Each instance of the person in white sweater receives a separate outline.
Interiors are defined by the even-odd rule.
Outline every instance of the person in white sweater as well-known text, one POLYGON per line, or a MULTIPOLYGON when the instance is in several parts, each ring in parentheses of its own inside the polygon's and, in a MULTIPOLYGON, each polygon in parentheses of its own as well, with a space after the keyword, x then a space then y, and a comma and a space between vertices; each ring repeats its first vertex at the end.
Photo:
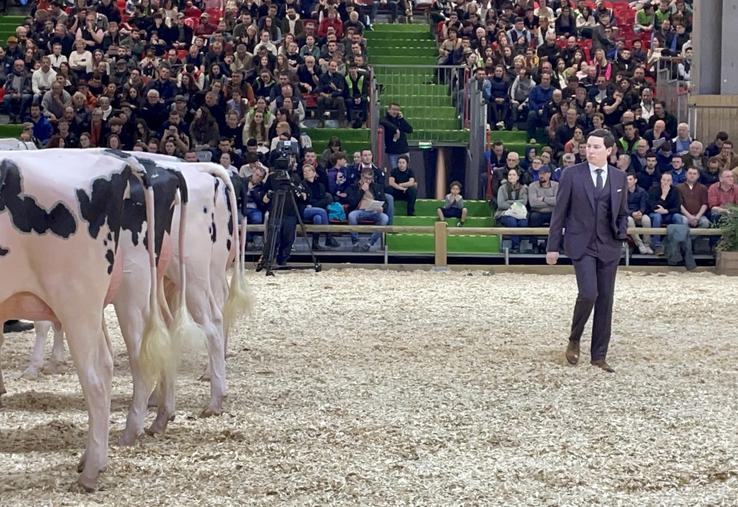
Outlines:
POLYGON ((50 90, 52 84, 56 78, 56 71, 51 68, 50 58, 44 55, 41 59, 41 66, 32 73, 32 89, 34 96, 34 102, 38 102, 45 93, 50 90))
POLYGON ((80 39, 75 42, 75 50, 69 56, 69 65, 72 70, 79 75, 80 74, 88 74, 92 72, 93 68, 93 57, 91 52, 86 49, 86 42, 80 39))

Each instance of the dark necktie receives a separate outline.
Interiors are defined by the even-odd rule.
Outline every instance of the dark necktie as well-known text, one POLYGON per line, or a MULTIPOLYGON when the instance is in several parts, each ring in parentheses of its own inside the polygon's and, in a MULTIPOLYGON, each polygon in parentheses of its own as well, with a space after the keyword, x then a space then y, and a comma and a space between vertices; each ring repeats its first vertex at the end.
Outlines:
POLYGON ((602 178, 603 169, 599 168, 595 171, 596 173, 596 188, 599 192, 600 191, 602 190, 604 185, 603 182, 603 176, 602 178))

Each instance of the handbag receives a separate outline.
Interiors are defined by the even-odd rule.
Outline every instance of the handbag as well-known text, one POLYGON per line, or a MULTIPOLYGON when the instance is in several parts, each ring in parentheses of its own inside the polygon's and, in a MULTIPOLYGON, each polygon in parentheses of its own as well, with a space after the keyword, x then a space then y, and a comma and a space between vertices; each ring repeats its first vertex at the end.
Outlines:
POLYGON ((527 208, 522 203, 518 202, 514 202, 511 207, 503 212, 503 216, 509 216, 516 219, 521 220, 527 218, 527 208))
POLYGON ((338 202, 332 202, 325 207, 328 213, 329 221, 337 221, 342 222, 347 220, 346 215, 342 205, 338 202))

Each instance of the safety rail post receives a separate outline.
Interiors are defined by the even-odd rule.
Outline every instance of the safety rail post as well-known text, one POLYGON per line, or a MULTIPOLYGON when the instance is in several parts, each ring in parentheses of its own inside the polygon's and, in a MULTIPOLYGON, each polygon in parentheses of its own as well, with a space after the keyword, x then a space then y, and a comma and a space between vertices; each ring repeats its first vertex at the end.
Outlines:
POLYGON ((378 138, 380 133, 378 132, 379 120, 379 96, 377 86, 376 75, 373 68, 370 67, 370 86, 369 115, 369 119, 368 124, 370 128, 370 140, 371 146, 375 153, 378 153, 379 143, 378 138))
POLYGON ((434 247, 435 261, 434 266, 437 268, 442 268, 447 266, 447 245, 448 233, 447 223, 444 221, 436 221, 434 228, 434 247))

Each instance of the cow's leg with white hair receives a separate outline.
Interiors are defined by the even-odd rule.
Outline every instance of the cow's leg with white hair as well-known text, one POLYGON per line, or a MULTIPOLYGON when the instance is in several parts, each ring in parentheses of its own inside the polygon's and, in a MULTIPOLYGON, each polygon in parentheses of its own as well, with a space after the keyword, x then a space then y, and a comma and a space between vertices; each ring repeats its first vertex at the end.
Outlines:
POLYGON ((80 463, 81 473, 78 483, 80 487, 87 491, 93 491, 96 487, 98 476, 106 467, 108 454, 109 420, 112 384, 113 364, 112 352, 102 330, 102 314, 94 307, 84 310, 85 314, 81 315, 77 306, 72 314, 59 316, 67 335, 72 359, 76 367, 81 386, 88 406, 89 424, 88 440, 86 450, 80 463))
POLYGON ((58 327, 53 327, 54 335, 51 360, 45 363, 42 372, 45 374, 57 374, 61 372, 61 368, 66 362, 65 357, 64 334, 63 330, 58 327))
POLYGON ((54 374, 58 373, 65 360, 64 335, 61 329, 53 326, 52 322, 48 321, 36 321, 34 324, 36 337, 34 346, 28 366, 20 377, 29 380, 37 379, 40 373, 50 374, 54 374), (53 327, 54 331, 54 337, 52 353, 52 359, 45 364, 43 363, 45 343, 49 332, 53 327))
POLYGON ((1 360, 2 356, 2 348, 4 341, 4 335, 2 329, 0 329, 0 396, 1 396, 7 392, 4 383, 1 360))

